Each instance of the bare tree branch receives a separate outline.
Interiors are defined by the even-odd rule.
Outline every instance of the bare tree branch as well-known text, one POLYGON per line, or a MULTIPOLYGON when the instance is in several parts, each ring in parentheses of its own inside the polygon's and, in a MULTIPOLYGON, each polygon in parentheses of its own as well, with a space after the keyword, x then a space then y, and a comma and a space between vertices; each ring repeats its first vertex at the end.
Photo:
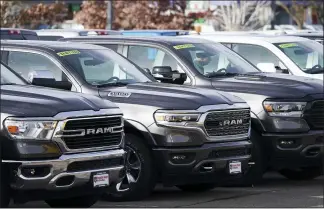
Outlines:
POLYGON ((273 14, 270 5, 270 1, 240 1, 239 6, 238 3, 233 1, 231 5, 227 6, 222 5, 217 8, 214 12, 214 16, 211 18, 215 24, 217 23, 220 27, 221 30, 253 30, 257 29, 270 22, 272 18, 273 14))

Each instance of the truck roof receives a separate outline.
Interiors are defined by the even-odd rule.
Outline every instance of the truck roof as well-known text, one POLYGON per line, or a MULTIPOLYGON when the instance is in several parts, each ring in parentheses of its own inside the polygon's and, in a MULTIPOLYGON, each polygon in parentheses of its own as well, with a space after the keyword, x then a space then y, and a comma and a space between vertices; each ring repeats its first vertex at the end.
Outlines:
MULTIPOLYGON (((91 36, 85 37, 64 38, 59 40, 66 41, 70 40, 89 41, 103 41, 110 40, 117 41, 122 41, 143 42, 147 42, 159 44, 170 45, 180 44, 197 43, 210 43, 210 41, 202 39, 194 38, 190 38, 190 40, 187 40, 189 39, 185 37, 171 36, 142 36, 144 37, 138 36, 131 36, 117 35, 114 35, 110 36, 95 36, 89 37, 91 36)), ((198 35, 193 35, 196 36, 198 35)))
POLYGON ((189 33, 189 31, 183 30, 154 30, 148 29, 146 30, 124 30, 120 31, 123 35, 140 36, 148 36, 152 35, 157 36, 171 36, 184 35, 188 35, 189 33))
POLYGON ((37 49, 44 49, 52 51, 68 48, 79 49, 107 49, 106 47, 102 47, 97 45, 78 43, 74 43, 70 42, 69 43, 65 42, 51 41, 28 40, 1 40, 1 43, 3 47, 5 45, 10 46, 27 47, 37 49))
MULTIPOLYGON (((217 34, 213 35, 200 35, 200 38, 205 38, 211 40, 219 41, 242 42, 249 43, 264 42, 273 43, 290 42, 305 41, 309 40, 309 39, 301 37, 295 36, 279 35, 281 36, 268 35, 260 34, 246 34, 236 35, 232 34, 220 35, 217 34)), ((186 38, 193 37, 197 37, 197 35, 193 36, 187 34, 186 38)))
POLYGON ((11 31, 18 31, 23 32, 27 34, 35 34, 36 32, 37 31, 27 29, 15 28, 0 28, 0 32, 11 31))

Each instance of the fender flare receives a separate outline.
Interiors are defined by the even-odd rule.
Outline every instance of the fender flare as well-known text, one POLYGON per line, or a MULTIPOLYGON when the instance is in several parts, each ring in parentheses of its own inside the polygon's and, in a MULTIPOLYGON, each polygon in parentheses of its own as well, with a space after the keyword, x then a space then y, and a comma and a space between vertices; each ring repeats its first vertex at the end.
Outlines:
POLYGON ((130 132, 134 132, 141 135, 143 139, 147 144, 151 146, 155 146, 156 144, 156 142, 153 136, 145 125, 138 121, 131 119, 124 119, 124 125, 125 133, 130 132))

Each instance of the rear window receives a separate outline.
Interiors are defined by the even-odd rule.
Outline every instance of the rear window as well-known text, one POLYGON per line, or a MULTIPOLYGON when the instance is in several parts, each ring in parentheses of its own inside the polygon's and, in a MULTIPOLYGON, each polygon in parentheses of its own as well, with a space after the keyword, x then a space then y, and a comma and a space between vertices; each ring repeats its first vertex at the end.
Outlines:
POLYGON ((1 39, 18 40, 39 40, 39 36, 38 38, 37 34, 21 34, 23 33, 17 34, 9 34, 9 32, 5 31, 1 31, 1 39))
POLYGON ((62 38, 65 38, 62 36, 39 36, 40 41, 41 40, 44 40, 47 41, 45 40, 50 41, 56 41, 62 38))

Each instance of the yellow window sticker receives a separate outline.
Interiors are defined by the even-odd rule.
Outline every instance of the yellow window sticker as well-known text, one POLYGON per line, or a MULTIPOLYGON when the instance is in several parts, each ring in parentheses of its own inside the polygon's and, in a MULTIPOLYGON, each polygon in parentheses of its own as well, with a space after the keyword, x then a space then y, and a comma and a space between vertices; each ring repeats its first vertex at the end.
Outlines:
POLYGON ((280 44, 279 47, 282 48, 286 48, 298 46, 296 43, 287 43, 285 44, 280 44))
POLYGON ((80 54, 80 51, 76 50, 72 50, 70 51, 65 51, 57 53, 59 56, 65 56, 69 55, 80 54))
POLYGON ((192 44, 185 44, 183 45, 179 45, 173 46, 174 48, 178 50, 179 49, 192 48, 196 47, 192 44))

